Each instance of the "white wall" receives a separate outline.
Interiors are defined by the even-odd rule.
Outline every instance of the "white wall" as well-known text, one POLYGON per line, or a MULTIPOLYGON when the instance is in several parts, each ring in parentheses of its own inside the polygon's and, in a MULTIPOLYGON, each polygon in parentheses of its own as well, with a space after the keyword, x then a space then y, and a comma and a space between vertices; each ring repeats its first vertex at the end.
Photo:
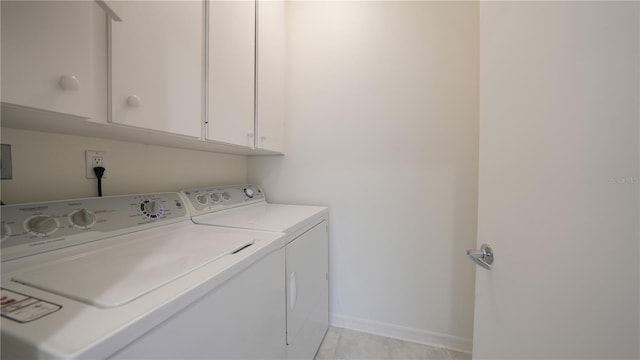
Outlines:
POLYGON ((476 225, 478 117, 478 4, 473 2, 294 2, 289 9, 288 104, 286 157, 249 158, 249 180, 263 185, 271 202, 323 204, 331 206, 330 274, 330 309, 334 323, 367 331, 465 350, 470 350, 473 324, 474 267, 466 258, 465 249, 475 247, 476 225))
POLYGON ((185 188, 203 187, 213 184, 228 184, 246 182, 246 156, 220 154, 147 145, 118 141, 2 128, 1 138, 3 144, 11 144, 13 169, 13 179, 1 181, 1 198, 6 204, 97 196, 97 186, 96 179, 85 179, 85 150, 106 150, 106 179, 103 179, 103 196, 147 192, 176 191, 185 188))

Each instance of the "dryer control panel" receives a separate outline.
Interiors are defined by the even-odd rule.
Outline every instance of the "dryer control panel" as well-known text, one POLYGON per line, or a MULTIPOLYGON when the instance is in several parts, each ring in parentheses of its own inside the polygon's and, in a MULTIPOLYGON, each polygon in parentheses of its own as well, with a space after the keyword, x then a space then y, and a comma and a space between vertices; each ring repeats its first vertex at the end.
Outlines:
POLYGON ((146 194, 90 198, 3 206, 1 210, 1 239, 2 261, 31 255, 104 238, 149 228, 190 218, 182 199, 178 193, 159 193, 157 194, 146 194))
POLYGON ((231 208, 257 202, 265 201, 265 196, 262 190, 258 185, 252 184, 244 184, 240 185, 213 187, 185 190, 180 191, 188 201, 192 211, 192 215, 198 215, 231 208))

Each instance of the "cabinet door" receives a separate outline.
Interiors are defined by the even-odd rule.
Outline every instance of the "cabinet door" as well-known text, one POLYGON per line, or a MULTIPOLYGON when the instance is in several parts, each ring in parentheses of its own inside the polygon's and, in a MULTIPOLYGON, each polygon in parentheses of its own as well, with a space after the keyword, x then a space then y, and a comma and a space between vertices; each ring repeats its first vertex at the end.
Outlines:
POLYGON ((285 11, 286 1, 259 1, 257 8, 258 13, 257 48, 257 80, 256 139, 255 144, 256 148, 282 152, 284 148, 285 85, 286 53, 286 24, 285 11))
MULTIPOLYGON (((1 1, 1 69, 2 75, 1 86, 2 102, 88 118, 92 117, 94 77, 93 69, 92 42, 95 22, 100 20, 94 17, 94 9, 97 5, 92 1, 1 1)), ((106 20, 103 16, 101 25, 106 26, 106 20)))
POLYGON ((244 146, 253 147, 254 143, 254 106, 255 72, 255 1, 211 1, 209 5, 209 100, 208 139, 244 146))
POLYGON ((202 121, 203 65, 204 5, 202 1, 131 1, 119 3, 119 14, 124 21, 111 23, 111 75, 112 81, 111 122, 194 137, 201 137, 202 121))
POLYGON ((296 239, 286 246, 287 300, 287 359, 312 359, 321 343, 328 326, 328 241, 327 222, 323 221, 296 239))

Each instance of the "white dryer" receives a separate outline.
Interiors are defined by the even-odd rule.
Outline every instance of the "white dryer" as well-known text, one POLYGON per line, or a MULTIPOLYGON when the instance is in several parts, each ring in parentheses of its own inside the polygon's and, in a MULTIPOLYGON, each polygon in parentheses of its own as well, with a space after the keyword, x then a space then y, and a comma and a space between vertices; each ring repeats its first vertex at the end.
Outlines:
POLYGON ((286 327, 287 349, 287 358, 292 359, 313 359, 328 328, 328 233, 329 211, 328 207, 274 204, 267 203, 263 190, 257 185, 246 184, 239 185, 202 188, 182 191, 183 196, 188 199, 192 219, 196 224, 211 225, 219 227, 249 229, 274 232, 285 232, 287 239, 286 253, 287 315, 286 327))
POLYGON ((219 228, 207 229, 192 223, 183 200, 177 192, 83 199, 5 206, 1 209, 2 231, 1 326, 2 358, 56 359, 89 358, 95 359, 280 358, 286 356, 285 335, 273 331, 274 327, 285 326, 285 312, 283 308, 285 285, 283 280, 285 239, 283 234, 219 228))

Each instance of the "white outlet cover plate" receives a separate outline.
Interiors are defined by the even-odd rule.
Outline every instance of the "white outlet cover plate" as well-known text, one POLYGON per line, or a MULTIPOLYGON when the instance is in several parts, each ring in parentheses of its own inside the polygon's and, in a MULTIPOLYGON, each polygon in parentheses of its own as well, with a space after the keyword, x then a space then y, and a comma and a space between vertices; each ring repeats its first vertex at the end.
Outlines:
MULTIPOLYGON (((86 179, 94 179, 96 178, 95 174, 93 170, 94 165, 93 164, 93 158, 97 156, 102 157, 103 161, 103 166, 106 170, 106 153, 105 151, 85 150, 85 157, 86 179)), ((106 171, 102 178, 107 178, 106 171)))

